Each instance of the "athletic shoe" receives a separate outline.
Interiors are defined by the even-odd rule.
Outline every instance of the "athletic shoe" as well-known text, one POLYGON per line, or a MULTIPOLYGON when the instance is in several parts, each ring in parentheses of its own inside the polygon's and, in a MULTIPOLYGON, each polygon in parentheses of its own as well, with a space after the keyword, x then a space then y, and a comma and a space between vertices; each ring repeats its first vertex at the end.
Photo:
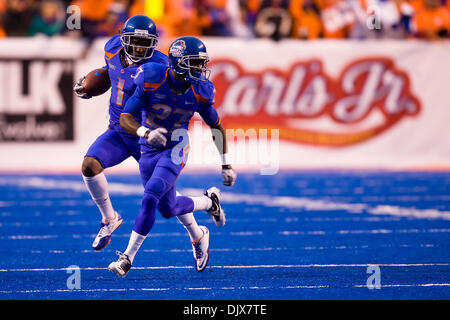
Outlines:
POLYGON ((209 189, 204 193, 204 194, 212 200, 212 207, 208 210, 206 211, 212 218, 217 227, 221 227, 225 225, 226 218, 225 217, 225 213, 221 206, 220 205, 220 198, 221 196, 220 191, 217 187, 213 187, 209 189))
POLYGON ((128 256, 116 250, 116 254, 120 256, 119 257, 116 261, 109 264, 108 269, 109 270, 115 273, 118 277, 123 277, 127 274, 131 267, 131 262, 128 256))
POLYGON ((105 224, 102 221, 100 229, 92 244, 92 247, 97 251, 99 251, 105 248, 110 242, 112 233, 122 225, 123 221, 121 217, 117 212, 117 219, 113 221, 111 221, 105 224))
POLYGON ((210 256, 209 253, 209 232, 208 228, 204 226, 200 226, 203 232, 203 236, 199 240, 191 241, 195 263, 195 267, 198 272, 200 272, 204 270, 208 264, 210 256))

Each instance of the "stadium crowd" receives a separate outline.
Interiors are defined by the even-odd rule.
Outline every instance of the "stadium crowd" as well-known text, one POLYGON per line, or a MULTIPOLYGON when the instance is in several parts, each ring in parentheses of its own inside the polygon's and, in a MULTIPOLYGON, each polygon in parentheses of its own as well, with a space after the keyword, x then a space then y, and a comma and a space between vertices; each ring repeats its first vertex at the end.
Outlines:
POLYGON ((156 22, 161 36, 175 37, 186 34, 212 36, 262 37, 278 40, 285 38, 309 39, 326 38, 340 39, 345 38, 386 38, 407 39, 411 38, 434 39, 449 37, 450 21, 450 0, 247 0, 82 0, 0 0, 0 37, 33 36, 39 34, 50 36, 61 34, 91 39, 116 34, 127 17, 137 14, 146 14, 156 22), (69 30, 66 23, 68 17, 75 12, 71 5, 78 6, 81 17, 81 28, 77 30, 69 30))

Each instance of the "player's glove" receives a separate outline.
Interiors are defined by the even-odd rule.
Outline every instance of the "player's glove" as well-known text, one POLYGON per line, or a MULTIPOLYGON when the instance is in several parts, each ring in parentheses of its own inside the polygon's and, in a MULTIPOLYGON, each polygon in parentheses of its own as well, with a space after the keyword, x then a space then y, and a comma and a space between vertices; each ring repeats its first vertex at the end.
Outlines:
POLYGON ((224 165, 222 165, 222 170, 223 184, 226 186, 232 186, 235 182, 237 175, 233 168, 228 164, 224 165))
POLYGON ((74 86, 73 90, 76 94, 79 97, 83 99, 88 99, 92 97, 85 92, 83 92, 85 89, 84 85, 83 87, 82 84, 83 80, 84 82, 85 76, 84 76, 80 78, 74 86))
POLYGON ((141 126, 137 131, 137 135, 146 139, 148 143, 154 147, 159 148, 164 147, 167 142, 167 138, 163 135, 168 133, 168 131, 164 128, 158 128, 154 130, 150 130, 150 129, 143 126, 141 126))

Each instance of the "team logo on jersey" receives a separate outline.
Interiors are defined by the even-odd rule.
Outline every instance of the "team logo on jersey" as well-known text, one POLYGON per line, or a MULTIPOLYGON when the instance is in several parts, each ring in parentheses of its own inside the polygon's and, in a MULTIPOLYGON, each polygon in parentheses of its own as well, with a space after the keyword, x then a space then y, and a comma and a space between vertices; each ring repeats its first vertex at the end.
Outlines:
POLYGON ((326 73, 320 60, 314 60, 296 63, 284 71, 275 69, 267 69, 256 72, 247 72, 237 62, 230 60, 216 60, 211 62, 212 73, 211 78, 217 90, 216 107, 220 112, 223 122, 227 128, 258 129, 279 129, 279 137, 286 140, 313 145, 342 147, 362 142, 375 137, 397 124, 406 117, 413 117, 419 114, 421 109, 420 102, 411 91, 409 77, 404 71, 397 69, 393 61, 387 58, 369 58, 353 61, 345 67, 337 78, 332 78, 326 73))
POLYGON ((169 50, 169 52, 172 56, 176 57, 180 57, 183 55, 183 51, 186 49, 186 45, 184 40, 178 40, 172 44, 169 50))

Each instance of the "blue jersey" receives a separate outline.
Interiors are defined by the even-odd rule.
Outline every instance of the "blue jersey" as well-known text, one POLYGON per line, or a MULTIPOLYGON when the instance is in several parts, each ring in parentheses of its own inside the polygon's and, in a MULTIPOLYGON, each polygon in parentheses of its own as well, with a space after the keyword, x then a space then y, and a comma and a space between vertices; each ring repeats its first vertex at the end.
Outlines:
MULTIPOLYGON (((135 63, 128 66, 127 65, 125 54, 120 39, 120 35, 115 35, 107 42, 104 48, 105 52, 105 60, 106 64, 105 69, 107 67, 111 83, 111 93, 109 110, 110 120, 110 128, 120 132, 125 132, 120 126, 120 115, 126 102, 135 90, 134 76, 137 70, 143 63, 152 62, 168 65, 168 60, 167 56, 156 49, 150 59, 143 60, 137 64, 135 63)), ((142 121, 139 117, 135 120, 142 121)))
MULTIPOLYGON (((217 127, 220 123, 220 119, 213 105, 214 104, 215 90, 214 85, 209 80, 205 81, 198 81, 191 85, 183 92, 175 94, 170 83, 170 68, 161 64, 151 63, 145 63, 138 71, 135 78, 136 89, 134 94, 128 101, 123 112, 131 114, 136 118, 142 115, 141 125, 146 127, 152 130, 161 127, 165 128, 168 132, 166 136, 167 140, 166 149, 172 147, 184 138, 172 141, 171 136, 175 129, 188 129, 189 122, 195 112, 198 112, 205 122, 211 127, 217 127)), ((142 137, 139 142, 147 149, 153 149, 142 137)))

